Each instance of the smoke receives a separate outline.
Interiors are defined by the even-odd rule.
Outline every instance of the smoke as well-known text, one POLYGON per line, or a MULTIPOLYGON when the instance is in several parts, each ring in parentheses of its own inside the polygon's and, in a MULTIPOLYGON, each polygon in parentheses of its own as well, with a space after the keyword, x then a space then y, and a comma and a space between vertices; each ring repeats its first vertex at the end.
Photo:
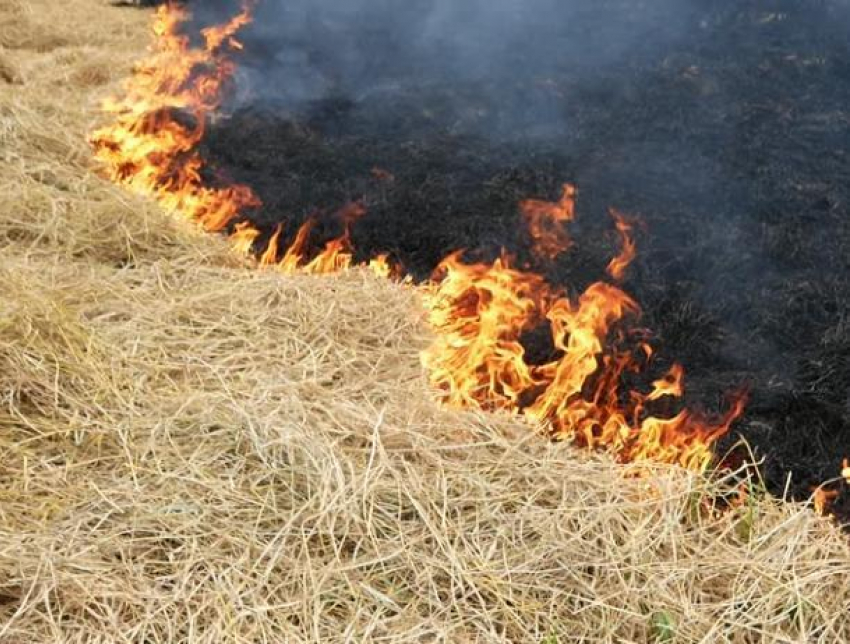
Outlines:
MULTIPOLYGON (((258 0, 255 22, 239 37, 245 45, 227 118, 210 131, 205 144, 235 178, 254 187, 267 207, 257 217, 269 230, 278 222, 336 208, 353 197, 367 196, 369 215, 353 230, 354 246, 367 257, 387 250, 415 276, 424 276, 452 249, 522 251, 523 241, 515 204, 524 197, 555 198, 562 182, 574 182, 580 190, 574 249, 546 277, 572 290, 599 276, 612 250, 594 241, 610 228, 609 205, 642 218, 648 225, 625 288, 644 306, 646 324, 660 335, 658 358, 684 361, 692 388, 707 399, 743 379, 754 382, 753 406, 759 416, 795 433, 823 409, 798 405, 800 397, 850 410, 846 331, 850 285, 844 276, 850 240, 846 109, 850 102, 849 0, 425 0, 258 0), (379 185, 369 177, 372 168, 384 168, 399 180, 379 185)), ((238 0, 215 0, 196 6, 199 22, 219 22, 234 12, 238 0)))
MULTIPOLYGON (((232 108, 264 104, 295 110, 333 96, 367 106, 391 96, 440 92, 441 107, 459 118, 467 111, 486 111, 490 116, 476 128, 493 136, 508 136, 534 128, 550 131, 564 125, 563 95, 573 88, 559 85, 564 70, 569 70, 569 77, 592 79, 614 65, 629 65, 664 56, 666 50, 699 27, 699 13, 691 1, 670 0, 404 0, 261 0, 256 9, 256 20, 243 36, 245 44, 232 108), (475 93, 475 101, 452 101, 452 95, 465 92, 475 93)), ((200 9, 200 19, 212 21, 233 10, 234 3, 219 0, 200 9)))
MULTIPOLYGON (((313 159, 300 166, 297 145, 288 159, 280 160, 290 134, 278 132, 272 142, 248 141, 262 161, 262 176, 234 173, 253 186, 268 185, 263 201, 283 203, 288 212, 309 212, 325 194, 342 201, 364 187, 355 178, 372 164, 407 173, 385 202, 375 203, 358 231, 374 235, 377 249, 401 248, 406 261, 432 247, 436 256, 458 247, 477 248, 491 239, 512 248, 518 236, 514 204, 523 196, 553 198, 561 181, 575 182, 580 189, 578 227, 594 217, 599 228, 609 224, 608 205, 646 217, 649 229, 637 262, 657 278, 644 280, 667 291, 672 283, 690 285, 686 295, 745 339, 764 310, 783 306, 770 295, 802 266, 820 267, 836 254, 821 249, 835 243, 834 224, 804 227, 804 213, 844 203, 843 191, 823 178, 819 163, 808 163, 812 149, 828 149, 844 136, 840 121, 826 117, 844 112, 850 100, 846 89, 848 1, 755 0, 743 3, 698 0, 258 0, 255 22, 244 31, 231 113, 262 107, 278 120, 307 125, 313 159), (812 230, 826 237, 819 245, 812 230)), ((733 350, 763 365, 784 355, 768 334, 760 334, 761 349, 750 339, 733 350)), ((193 5, 201 22, 217 22, 236 11, 237 0, 216 0, 193 5)), ((227 153, 240 147, 226 137, 218 147, 227 153)), ((269 124, 262 135, 273 138, 269 124)))

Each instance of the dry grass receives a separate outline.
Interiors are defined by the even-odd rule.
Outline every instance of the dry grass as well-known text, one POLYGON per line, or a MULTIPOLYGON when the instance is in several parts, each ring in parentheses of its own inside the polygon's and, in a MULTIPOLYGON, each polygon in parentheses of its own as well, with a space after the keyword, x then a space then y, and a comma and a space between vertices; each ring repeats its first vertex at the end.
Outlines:
POLYGON ((85 138, 97 96, 125 73, 146 42, 146 13, 110 8, 94 0, 30 0, 0 5, 0 500, 0 642, 549 642, 850 642, 850 552, 845 538, 828 522, 802 507, 757 494, 750 505, 714 518, 697 510, 724 487, 670 468, 644 479, 624 477, 627 468, 545 443, 512 419, 445 411, 431 400, 419 366, 418 352, 427 341, 415 292, 356 272, 338 278, 284 277, 240 267, 218 239, 198 234, 92 175, 85 138))

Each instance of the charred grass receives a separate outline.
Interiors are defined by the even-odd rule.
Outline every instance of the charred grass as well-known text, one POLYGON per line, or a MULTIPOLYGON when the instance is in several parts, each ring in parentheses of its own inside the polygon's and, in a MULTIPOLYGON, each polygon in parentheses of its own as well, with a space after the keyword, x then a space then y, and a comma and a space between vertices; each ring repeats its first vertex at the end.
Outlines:
MULTIPOLYGON (((350 199, 361 198, 370 212, 353 233, 361 257, 389 251, 415 276, 424 279, 450 250, 468 249, 467 258, 492 259, 504 248, 533 266, 516 204, 525 197, 556 198, 564 181, 579 186, 578 219, 571 228, 576 244, 552 266, 535 266, 573 294, 600 278, 618 243, 607 209, 612 206, 642 219, 638 259, 625 285, 643 306, 645 325, 655 333, 660 367, 676 360, 685 364, 693 404, 712 410, 722 407, 725 392, 742 385, 752 390, 749 412, 727 444, 745 439, 764 462, 768 488, 781 496, 788 486, 796 499, 808 499, 814 487, 836 476, 850 449, 850 328, 850 198, 846 178, 850 173, 850 85, 846 82, 848 49, 843 25, 850 21, 850 9, 842 3, 757 2, 734 6, 707 0, 696 2, 701 24, 693 38, 588 73, 567 64, 546 76, 458 83, 443 79, 395 84, 373 96, 365 87, 294 107, 265 103, 241 109, 215 126, 204 145, 224 176, 253 185, 266 205, 254 217, 270 226, 284 219, 292 236, 302 220, 319 209, 329 213, 350 199), (542 106, 541 117, 528 120, 531 106, 542 106)), ((606 0, 615 14, 624 3, 606 0)))

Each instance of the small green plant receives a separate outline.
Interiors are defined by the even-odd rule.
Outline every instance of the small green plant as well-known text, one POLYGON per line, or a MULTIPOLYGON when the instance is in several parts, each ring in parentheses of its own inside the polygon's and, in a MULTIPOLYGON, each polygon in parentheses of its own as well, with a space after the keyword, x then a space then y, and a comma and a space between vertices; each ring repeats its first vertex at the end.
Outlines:
POLYGON ((542 639, 540 644, 559 644, 559 640, 557 634, 553 628, 546 636, 542 639))
POLYGON ((660 644, 672 642, 676 631, 676 624, 673 615, 667 611, 656 611, 651 618, 651 635, 655 643, 660 644))

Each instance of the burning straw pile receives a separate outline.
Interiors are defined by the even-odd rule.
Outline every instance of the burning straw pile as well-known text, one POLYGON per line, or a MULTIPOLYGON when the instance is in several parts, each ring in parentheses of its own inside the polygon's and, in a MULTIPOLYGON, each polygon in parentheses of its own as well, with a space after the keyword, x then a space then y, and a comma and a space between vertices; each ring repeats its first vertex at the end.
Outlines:
POLYGON ((0 285, 0 642, 497 641, 845 641, 850 639, 850 548, 834 524, 803 507, 767 496, 754 479, 741 488, 672 466, 626 465, 543 440, 515 417, 446 409, 433 399, 419 354, 431 344, 419 293, 357 268, 335 276, 289 275, 247 267, 221 239, 166 217, 156 206, 107 183, 92 172, 86 135, 93 118, 93 97, 125 73, 146 43, 147 16, 84 0, 61 2, 8 2, 0 12, 0 56, 18 83, 0 79, 0 285))

